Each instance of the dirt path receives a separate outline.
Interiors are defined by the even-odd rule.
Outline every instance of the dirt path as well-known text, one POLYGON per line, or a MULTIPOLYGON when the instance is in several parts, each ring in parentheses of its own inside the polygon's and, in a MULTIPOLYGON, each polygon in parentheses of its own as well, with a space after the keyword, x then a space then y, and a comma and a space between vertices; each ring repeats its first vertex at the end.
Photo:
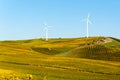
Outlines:
POLYGON ((81 70, 77 68, 64 66, 50 65, 31 65, 33 66, 37 66, 38 67, 51 69, 60 70, 67 70, 79 72, 92 73, 100 74, 111 75, 120 75, 120 74, 116 74, 110 73, 100 72, 87 70, 81 70))

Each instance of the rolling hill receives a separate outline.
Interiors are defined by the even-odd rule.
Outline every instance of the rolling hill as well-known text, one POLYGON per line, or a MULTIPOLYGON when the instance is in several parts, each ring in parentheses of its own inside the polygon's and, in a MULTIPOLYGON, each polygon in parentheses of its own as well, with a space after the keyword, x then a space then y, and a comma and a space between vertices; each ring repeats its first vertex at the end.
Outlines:
POLYGON ((16 79, 25 80, 119 80, 120 78, 120 40, 115 38, 109 37, 92 37, 88 38, 71 38, 49 39, 49 41, 45 41, 44 39, 36 39, 26 40, 6 41, 1 41, 0 44, 0 71, 4 73, 0 73, 0 80, 6 79, 11 80, 18 80, 16 79))

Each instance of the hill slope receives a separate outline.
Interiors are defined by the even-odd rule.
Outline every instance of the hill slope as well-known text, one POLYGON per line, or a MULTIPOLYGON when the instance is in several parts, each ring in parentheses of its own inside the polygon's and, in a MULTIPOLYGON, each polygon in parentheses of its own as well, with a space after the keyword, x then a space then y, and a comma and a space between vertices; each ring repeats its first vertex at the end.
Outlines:
POLYGON ((117 41, 119 40, 114 40, 111 38, 104 38, 104 41, 102 38, 101 40, 94 43, 94 42, 88 45, 81 46, 73 49, 70 51, 68 51, 70 52, 66 55, 70 57, 74 57, 81 58, 79 57, 84 58, 94 59, 103 60, 118 61, 120 61, 120 42, 117 41), (110 40, 107 40, 108 39, 110 40), (101 43, 102 42, 104 43, 101 43))
POLYGON ((41 55, 48 56, 57 56, 72 57, 81 58, 94 59, 101 60, 116 61, 120 61, 120 40, 115 38, 109 37, 111 38, 99 37, 92 37, 88 38, 74 38, 68 39, 70 38, 62 39, 51 39, 48 41, 43 40, 45 39, 39 39, 27 40, 11 41, 6 41, 0 42, 0 47, 3 48, 8 48, 7 50, 1 51, 5 53, 6 51, 15 53, 12 51, 16 50, 19 50, 18 54, 21 51, 26 51, 25 53, 29 52, 31 53, 35 52, 36 53, 40 53, 41 55))
MULTIPOLYGON (((23 79, 29 80, 76 80, 119 80, 120 78, 120 64, 119 60, 120 56, 119 54, 120 50, 120 42, 117 40, 113 38, 97 37, 93 37, 89 38, 85 38, 57 39, 51 39, 47 42, 42 39, 25 40, 11 41, 4 41, 0 42, 0 70, 5 71, 12 71, 13 75, 11 79, 10 78, 11 74, 7 76, 3 76, 10 79, 8 80, 12 80, 17 75, 18 78, 23 79)), ((0 74, 0 79, 3 74, 7 74, 6 72, 2 74, 0 74)))

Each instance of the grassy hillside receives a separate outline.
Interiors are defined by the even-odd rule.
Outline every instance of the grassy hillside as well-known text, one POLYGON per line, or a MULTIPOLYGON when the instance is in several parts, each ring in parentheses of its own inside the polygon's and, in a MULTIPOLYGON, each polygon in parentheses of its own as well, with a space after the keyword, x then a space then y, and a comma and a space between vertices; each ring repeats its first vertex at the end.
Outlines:
MULTIPOLYGON (((120 61, 120 50, 117 50, 117 48, 119 48, 120 48, 120 47, 119 47, 115 48, 117 47, 111 46, 105 46, 110 44, 104 44, 106 45, 93 45, 81 47, 76 48, 70 51, 70 52, 66 55, 70 57, 85 58, 94 59, 101 60, 116 61, 120 61)), ((111 44, 113 43, 109 43, 111 44)))
POLYGON ((4 80, 2 79, 9 80, 119 80, 120 78, 120 42, 114 38, 96 37, 91 37, 89 38, 74 38, 54 39, 49 39, 49 41, 45 41, 44 39, 22 40, 12 41, 1 41, 0 44, 0 73, 0 80, 4 80))

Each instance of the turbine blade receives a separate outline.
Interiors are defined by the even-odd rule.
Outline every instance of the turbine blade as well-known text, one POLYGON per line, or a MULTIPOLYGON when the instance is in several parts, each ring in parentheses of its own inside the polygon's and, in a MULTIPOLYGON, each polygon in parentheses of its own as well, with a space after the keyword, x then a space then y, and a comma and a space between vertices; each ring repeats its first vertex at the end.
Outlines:
POLYGON ((88 19, 88 23, 91 24, 93 23, 88 19))

